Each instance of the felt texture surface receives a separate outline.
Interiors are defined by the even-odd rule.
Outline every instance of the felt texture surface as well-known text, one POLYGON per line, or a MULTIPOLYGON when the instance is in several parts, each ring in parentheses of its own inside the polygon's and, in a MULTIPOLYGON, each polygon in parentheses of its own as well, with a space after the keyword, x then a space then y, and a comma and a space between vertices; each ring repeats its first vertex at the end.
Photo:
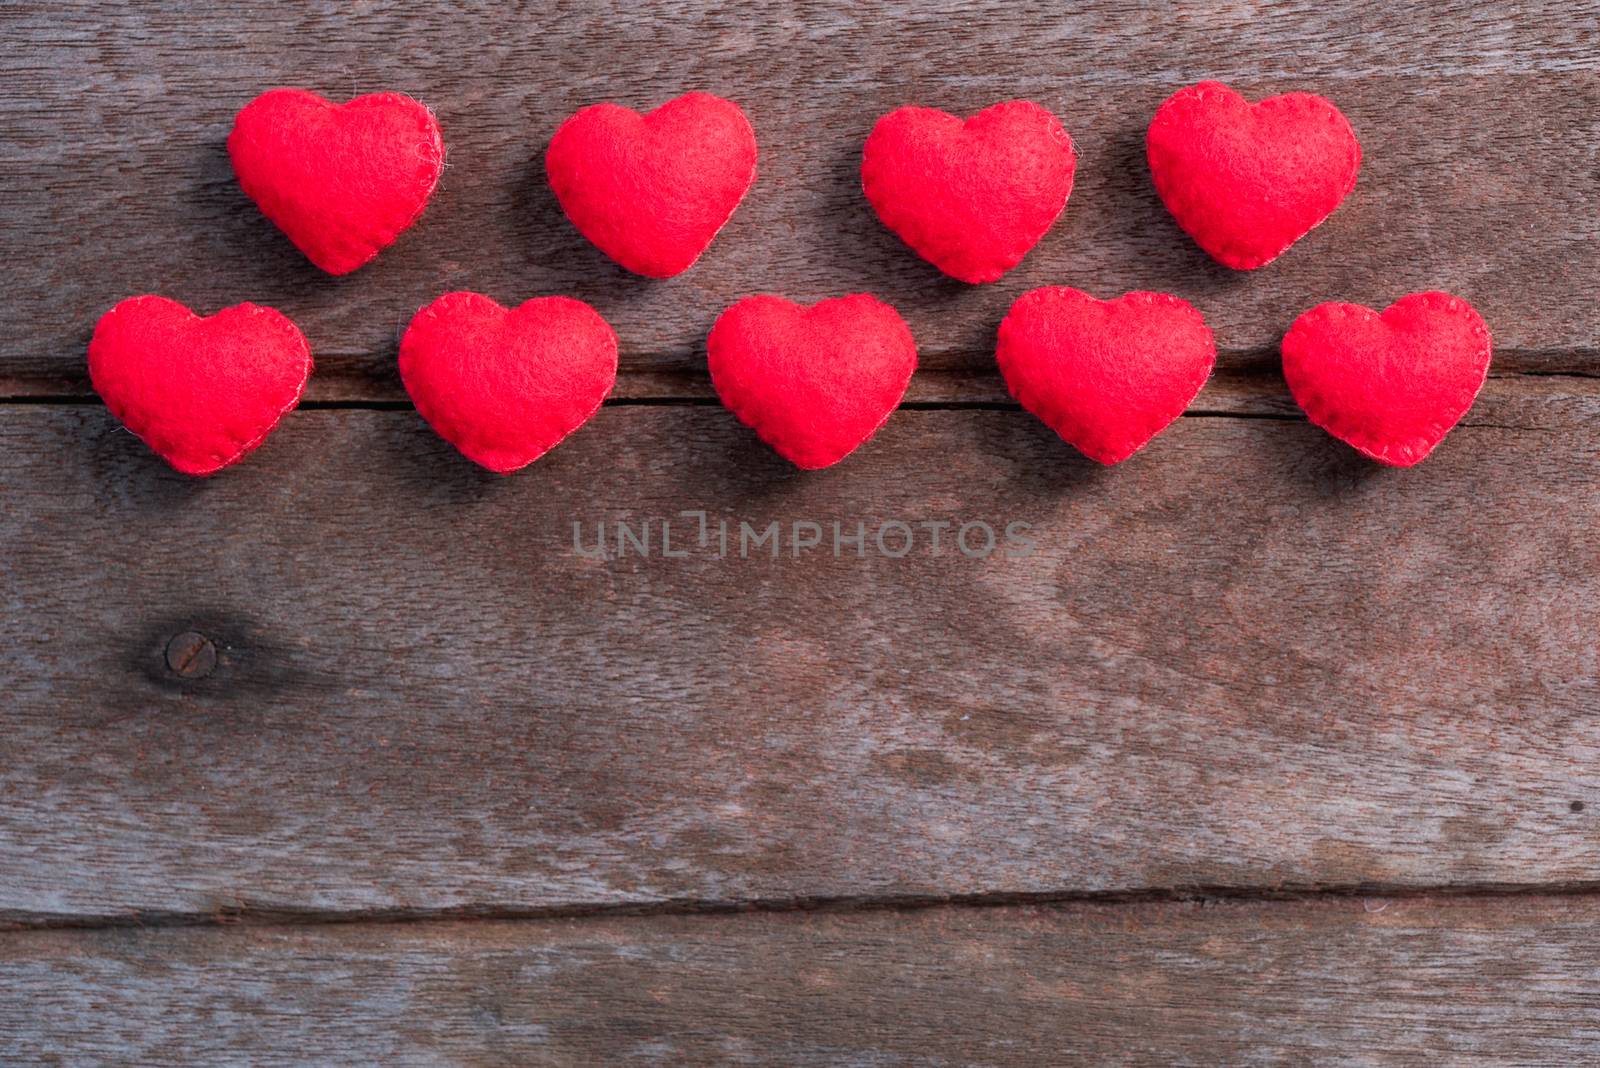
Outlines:
POLYGON ((1222 83, 1205 82, 1179 90, 1159 107, 1146 133, 1147 157, 1156 190, 1180 227, 1217 261, 1236 270, 1256 269, 1270 262, 1328 217, 1354 187, 1361 160, 1361 147, 1348 121, 1330 101, 1308 93, 1292 93, 1252 103, 1222 83))
POLYGON ((673 277, 692 266, 727 222, 755 180, 758 154, 754 132, 738 105, 706 93, 687 93, 643 115, 610 102, 584 108, 563 123, 551 140, 545 159, 549 183, 568 218, 589 241, 627 270, 653 278, 673 277))
POLYGON ((708 338, 708 361, 713 384, 724 405, 778 453, 802 469, 818 469, 837 463, 873 435, 888 419, 904 394, 917 362, 915 343, 907 324, 892 307, 865 293, 823 301, 808 307, 771 295, 747 297, 725 310, 715 322, 708 338))
POLYGON ((389 92, 359 96, 340 106, 304 89, 278 88, 262 94, 239 111, 227 145, 240 186, 262 211, 316 266, 333 275, 347 274, 370 261, 421 215, 442 173, 446 156, 439 126, 426 107, 405 95, 389 92))
POLYGON ((236 462, 261 444, 288 411, 298 404, 314 365, 306 339, 292 321, 272 308, 244 303, 203 318, 171 299, 150 295, 125 299, 99 318, 87 349, 91 383, 117 419, 180 472, 203 477, 236 462))
POLYGON ((1067 132, 1049 110, 1027 100, 995 104, 966 120, 928 107, 901 107, 880 118, 865 141, 861 170, 864 193, 882 222, 916 252, 946 274, 971 284, 996 281, 1022 260, 1063 212, 1072 188, 1077 156, 1067 132))
POLYGON ((1105 302, 1070 287, 1044 287, 1023 294, 1013 305, 999 327, 996 359, 1008 388, 1021 404, 1084 454, 1108 466, 1129 458, 1178 417, 1203 387, 1215 363, 1215 341, 1201 314, 1187 302, 1166 293, 1132 292, 1105 302))
POLYGON ((607 322, 587 303, 561 296, 535 298, 509 310, 488 297, 472 292, 449 292, 418 311, 403 336, 398 354, 402 381, 424 419, 467 458, 497 473, 507 474, 535 461, 591 418, 614 386, 618 364, 618 338, 607 322))
POLYGON ((1296 319, 1282 341, 1283 370, 1290 390, 1311 421, 1376 461, 1392 466, 1407 467, 1424 460, 1469 409, 1485 381, 1491 358, 1491 335, 1485 322, 1469 303, 1448 293, 1432 291, 1407 295, 1379 313, 1357 304, 1324 302, 1296 319))

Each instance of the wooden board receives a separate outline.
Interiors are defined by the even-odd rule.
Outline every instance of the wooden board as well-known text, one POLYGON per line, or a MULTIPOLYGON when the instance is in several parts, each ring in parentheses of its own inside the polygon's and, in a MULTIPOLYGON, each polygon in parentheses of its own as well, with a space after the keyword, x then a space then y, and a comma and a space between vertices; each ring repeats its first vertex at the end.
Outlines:
POLYGON ((1600 711, 1595 655, 1600 374, 1600 3, 1181 3, 407 4, 78 2, 0 5, 0 259, 0 928, 0 1064, 1403 1064, 1594 1063, 1600 711), (159 291, 206 311, 247 299, 278 305, 306 328, 319 360, 311 400, 249 464, 202 483, 170 474, 92 401, 82 355, 94 319, 118 298, 159 291), (416 306, 457 287, 509 300, 560 291, 594 302, 624 341, 617 401, 557 452, 510 480, 471 469, 408 411, 393 366, 397 338, 416 306), (1142 159, 1143 127, 1167 93, 1208 77, 1258 96, 1302 88, 1330 95, 1353 120, 1367 153, 1357 191, 1328 223, 1269 269, 1238 275, 1214 266, 1177 231, 1153 194, 1142 159), (993 287, 947 282, 884 232, 858 193, 858 147, 877 114, 909 101, 965 112, 1014 96, 1038 99, 1064 118, 1081 155, 1069 211, 1018 271, 993 287), (278 83, 340 96, 399 88, 436 109, 451 167, 424 220, 368 269, 335 281, 313 270, 237 191, 223 145, 235 109, 278 83), (1204 309, 1222 348, 1219 374, 1169 436, 1116 471, 1088 465, 1008 401, 991 367, 994 324, 1023 289, 1054 284, 1175 291, 1204 309), (603 98, 647 108, 690 87, 725 93, 746 106, 762 143, 761 181, 699 267, 668 283, 633 278, 604 260, 563 219, 542 178, 543 145, 566 114, 603 98), (795 474, 710 401, 702 339, 720 308, 751 291, 811 299, 861 289, 900 306, 923 352, 907 405, 866 450, 832 472, 795 474), (1495 378, 1464 426, 1419 470, 1375 469, 1300 420, 1277 372, 1275 342, 1298 311, 1327 298, 1378 304, 1423 287, 1455 290, 1482 308, 1496 336, 1495 378), (923 521, 1031 525, 1028 555, 933 553, 923 521), (913 523, 913 552, 792 551, 792 533, 913 523), (621 523, 652 532, 653 552, 597 561, 573 549, 571 524, 621 523), (731 524, 732 559, 693 544, 687 510, 731 524), (785 530, 782 555, 738 555, 739 525, 785 530))
POLYGON ((0 1057, 13 1064, 328 1066, 693 1065, 853 1066, 1222 1065, 1428 1066, 1576 1065, 1592 1063, 1600 1004, 1592 979, 1600 951, 1600 917, 1592 900, 1511 898, 1093 906, 620 918, 586 921, 33 932, 0 937, 0 1057))
POLYGON ((0 62, 14 132, 2 150, 0 257, 16 265, 0 298, 0 320, 14 325, 0 349, 0 395, 85 393, 83 347, 96 316, 122 297, 156 290, 207 311, 248 298, 282 308, 305 328, 318 359, 313 398, 402 398, 393 360, 398 335, 417 308, 445 290, 473 287, 507 302, 556 291, 591 300, 618 328, 624 347, 619 396, 707 396, 702 340, 719 310, 743 294, 773 290, 803 300, 868 289, 898 305, 923 350, 913 400, 1003 399, 992 361, 994 327, 1016 295, 1039 284, 1073 284, 1103 295, 1139 288, 1177 291, 1207 313, 1229 370, 1273 370, 1278 339, 1298 312, 1329 298, 1382 306, 1407 291, 1442 287, 1475 301, 1496 332, 1496 371, 1600 371, 1600 241, 1593 207, 1600 98, 1600 5, 1450 4, 1411 19, 1376 1, 1266 5, 960 4, 956 48, 947 5, 794 4, 775 15, 759 5, 721 5, 702 15, 629 3, 540 7, 316 4, 13 5, 0 15, 11 48, 0 62), (342 96, 380 89, 405 89, 435 108, 446 132, 451 168, 424 220, 372 266, 342 280, 322 276, 264 221, 236 187, 223 145, 235 110, 258 91, 287 82, 342 96), (1359 187, 1330 222, 1270 269, 1240 275, 1214 265, 1172 224, 1149 185, 1142 136, 1154 108, 1176 87, 1206 77, 1226 78, 1254 96, 1302 88, 1328 94, 1349 114, 1366 148, 1359 187), (1066 215, 1020 269, 995 286, 971 287, 942 278, 879 226, 859 192, 858 149, 875 116, 908 101, 968 112, 1011 96, 1036 98, 1062 116, 1081 152, 1078 182, 1066 215), (566 114, 603 98, 648 107, 693 85, 729 94, 746 105, 762 143, 761 181, 699 267, 668 283, 629 276, 590 247, 563 218, 543 179, 542 148, 566 114))
POLYGON ((12 406, 0 422, 0 564, 7 701, 0 708, 0 912, 21 920, 265 910, 291 913, 517 911, 644 903, 1111 892, 1142 888, 1584 883, 1600 870, 1592 804, 1600 793, 1600 705, 1590 640, 1600 583, 1592 532, 1600 512, 1597 400, 1556 380, 1492 386, 1464 425, 1421 469, 1380 470, 1302 421, 1188 417, 1142 457, 1111 471, 1092 466, 1019 411, 901 411, 858 456, 824 473, 797 475, 717 406, 614 407, 530 470, 505 480, 470 467, 408 411, 301 411, 249 463, 207 482, 172 475, 97 406, 12 406), (882 523, 934 521, 1031 525, 1032 555, 972 558, 915 526, 915 551, 892 559, 875 544, 882 523), (572 544, 617 521, 652 535, 652 555, 587 560, 572 544), (167 667, 165 644, 193 629, 222 647, 214 674, 184 681, 167 667), (728 559, 697 548, 688 509, 731 524, 728 559), (832 522, 868 528, 867 556, 831 552, 832 522), (739 555, 738 523, 760 532, 777 521, 784 540, 739 555), (818 523, 825 547, 793 557, 793 523, 818 523), (676 558, 662 556, 661 520, 674 519, 676 558))

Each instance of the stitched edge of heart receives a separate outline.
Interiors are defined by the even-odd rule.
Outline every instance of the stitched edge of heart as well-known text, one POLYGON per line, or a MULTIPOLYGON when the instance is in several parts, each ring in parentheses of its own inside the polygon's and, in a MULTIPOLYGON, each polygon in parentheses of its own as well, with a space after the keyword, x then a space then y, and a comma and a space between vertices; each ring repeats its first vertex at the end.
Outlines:
POLYGON ((1292 395, 1311 423, 1375 461, 1394 467, 1411 467, 1427 458, 1471 408, 1486 382, 1492 355, 1492 336, 1484 319, 1469 302, 1444 291, 1424 291, 1400 297, 1379 313, 1359 303, 1324 302, 1298 316, 1284 337, 1279 349, 1284 361, 1285 377, 1292 395), (1410 303, 1453 313, 1463 308, 1472 315, 1471 333, 1481 341, 1482 366, 1475 383, 1464 388, 1452 402, 1453 415, 1429 423, 1429 436, 1398 443, 1384 443, 1358 429, 1343 430, 1335 425, 1342 417, 1342 412, 1324 407, 1320 397, 1302 393, 1291 365, 1304 357, 1289 354, 1290 347, 1298 348, 1301 334, 1312 327, 1327 322, 1355 317, 1360 313, 1382 319, 1394 310, 1410 303), (1314 413, 1312 406, 1323 410, 1314 413))
POLYGON ((356 96, 341 105, 311 90, 295 87, 278 87, 264 91, 247 103, 236 115, 229 141, 230 162, 240 188, 269 222, 317 267, 332 276, 339 277, 352 273, 369 263, 390 246, 424 214, 442 178, 446 164, 446 148, 437 118, 426 104, 408 94, 396 91, 384 91, 356 96), (233 159, 233 139, 239 135, 239 117, 259 100, 276 93, 293 93, 310 99, 333 111, 356 106, 364 107, 401 102, 412 105, 404 111, 418 121, 417 133, 424 138, 417 153, 419 167, 416 177, 427 177, 426 186, 417 207, 405 221, 391 230, 387 226, 378 230, 375 246, 355 264, 340 268, 330 267, 321 262, 282 227, 262 205, 259 187, 252 189, 249 181, 242 175, 233 159))
POLYGON ((1067 444, 1089 458, 1105 466, 1112 466, 1131 458, 1146 448, 1181 416, 1209 381, 1215 366, 1215 338, 1202 313, 1192 304, 1172 294, 1154 291, 1130 291, 1119 297, 1101 300, 1081 290, 1073 290, 1102 305, 1126 304, 1169 307, 1193 315, 1210 343, 1212 354, 1205 374, 1176 412, 1131 449, 1108 452, 1091 451, 1065 437, 1041 411, 1050 399, 1031 392, 1014 381, 1008 365, 1011 361, 1004 345, 1004 335, 1012 314, 1021 308, 1046 301, 1052 292, 1072 288, 1063 286, 1044 286, 1025 292, 1015 300, 999 327, 1000 338, 997 342, 996 361, 1008 390, 1023 408, 1042 422, 1067 444))
POLYGON ((1255 270, 1270 264, 1331 217, 1353 190, 1358 180, 1362 151, 1353 126, 1332 101, 1317 94, 1296 92, 1267 97, 1253 103, 1223 82, 1205 81, 1178 90, 1159 106, 1146 133, 1146 160, 1159 196, 1175 223, 1212 259, 1234 270, 1255 270), (1204 214, 1206 206, 1189 188, 1172 185, 1172 175, 1152 156, 1151 135, 1158 123, 1172 122, 1170 111, 1191 99, 1203 102, 1208 95, 1237 97, 1253 108, 1272 102, 1291 104, 1309 112, 1322 112, 1332 121, 1342 123, 1350 136, 1350 148, 1345 157, 1348 175, 1333 206, 1268 256, 1230 244, 1220 244, 1213 248, 1203 242, 1173 207, 1174 202, 1183 204, 1187 216, 1204 214))
POLYGON ((437 435, 467 460, 499 475, 507 476, 525 468, 549 453, 590 422, 614 390, 618 367, 619 339, 613 327, 599 312, 586 302, 562 295, 553 295, 531 298, 509 309, 487 295, 467 290, 459 290, 442 294, 418 311, 403 334, 397 361, 402 382, 419 415, 437 435), (440 305, 448 300, 453 305, 480 301, 488 303, 509 317, 529 305, 551 300, 567 301, 580 305, 594 316, 607 330, 612 343, 611 378, 597 401, 585 411, 581 419, 533 456, 523 462, 507 466, 495 466, 466 454, 452 436, 459 424, 449 419, 436 419, 441 413, 430 414, 412 391, 407 378, 407 365, 416 358, 404 342, 413 327, 425 320, 430 322, 439 321, 440 305), (441 423, 451 428, 451 434, 441 428, 441 423))
MULTIPOLYGON (((103 315, 96 325, 96 333, 101 325, 135 307, 155 303, 180 307, 192 320, 205 321, 227 312, 243 310, 253 317, 265 315, 271 324, 297 345, 303 356, 302 374, 293 395, 260 432, 251 438, 242 440, 230 434, 235 446, 234 452, 216 457, 215 464, 199 467, 185 466, 169 458, 126 422, 127 409, 117 400, 100 394, 107 407, 120 424, 178 472, 191 476, 206 477, 234 464, 260 446, 276 429, 284 417, 300 403, 314 368, 314 362, 306 336, 292 320, 274 308, 247 301, 221 309, 209 316, 201 316, 180 302, 152 294, 124 299, 103 315)), ((101 392, 93 380, 93 364, 91 360, 91 386, 101 392)))
POLYGON ((935 108, 904 104, 879 117, 863 144, 860 174, 862 192, 880 223, 917 256, 947 276, 971 285, 989 284, 998 281, 1015 268, 1034 250, 1060 219, 1067 206, 1076 181, 1076 167, 1079 160, 1076 143, 1055 114, 1035 101, 1024 99, 999 101, 965 117, 935 108), (1070 165, 1066 190, 1059 205, 1044 225, 1015 257, 1006 256, 1010 263, 996 271, 963 274, 955 272, 914 246, 905 234, 907 220, 903 216, 891 219, 893 204, 883 203, 873 193, 874 187, 883 187, 883 178, 874 164, 874 137, 889 119, 906 112, 926 112, 959 120, 963 129, 980 116, 1003 109, 1036 112, 1043 115, 1065 139, 1070 165))

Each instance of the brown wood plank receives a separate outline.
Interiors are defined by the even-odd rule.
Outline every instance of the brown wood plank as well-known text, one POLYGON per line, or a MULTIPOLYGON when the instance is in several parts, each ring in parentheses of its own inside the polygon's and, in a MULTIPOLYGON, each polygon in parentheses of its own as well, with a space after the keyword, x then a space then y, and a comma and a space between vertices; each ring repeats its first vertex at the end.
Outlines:
POLYGON ((1465 424, 1419 469, 1380 470, 1302 421, 1188 417, 1128 465, 1100 470, 1019 411, 901 411, 860 454, 828 472, 797 475, 717 406, 613 406, 548 457, 508 480, 471 468, 408 411, 302 410, 249 462, 206 482, 170 474, 97 405, 0 407, 0 738, 0 918, 22 920, 265 909, 314 912, 527 909, 626 903, 1121 890, 1154 887, 1589 883, 1600 876, 1600 693, 1592 628, 1600 595, 1600 399, 1570 379, 1492 384, 1465 424), (809 554, 737 557, 738 523, 879 528, 887 520, 1032 524, 1033 554, 972 559, 920 531, 909 556, 809 554), (651 557, 588 560, 572 550, 572 525, 618 521, 654 530, 651 557), (694 547, 692 521, 676 519, 674 559, 661 556, 660 521, 697 508, 732 524, 732 558, 694 547), (168 670, 165 643, 191 629, 221 646, 215 673, 187 681, 168 670))
POLYGON ((1136 287, 1175 291, 1209 315, 1229 368, 1271 368, 1276 341, 1297 312, 1327 298, 1382 305, 1407 290, 1444 287, 1477 302, 1496 333, 1500 371, 1599 370, 1600 243, 1593 153, 1600 110, 1600 5, 1439 3, 1398 18, 1381 2, 1241 4, 791 4, 777 17, 763 5, 507 4, 11 4, 0 15, 10 47, 0 59, 0 111, 8 131, 0 152, 0 253, 9 267, 0 305, 0 395, 85 392, 83 346, 96 316, 124 295, 157 290, 207 310, 248 298, 277 305, 304 325, 320 362, 311 395, 324 399, 401 396, 392 363, 397 335, 417 307, 448 288, 476 288, 504 300, 564 291, 594 302, 624 339, 622 396, 704 395, 702 339, 719 309, 745 293, 776 290, 803 299, 868 289, 899 305, 920 341, 926 369, 959 373, 918 377, 915 400, 999 396, 990 358, 995 323, 1020 291, 1065 282, 1107 294, 1136 287), (1362 178, 1349 204, 1292 254, 1266 270, 1242 276, 1213 265, 1173 226, 1153 194, 1142 158, 1143 126, 1166 93, 1200 77, 1225 77, 1254 95, 1304 88, 1330 94, 1350 115, 1367 149, 1362 178), (451 170, 424 221, 373 266, 341 281, 319 275, 259 216, 233 183, 223 144, 234 111, 257 91, 288 82, 342 96, 383 88, 410 91, 438 111, 450 146, 451 170), (998 285, 975 288, 944 280, 879 227, 859 193, 858 147, 876 115, 909 100, 963 111, 1026 95, 1060 113, 1081 148, 1080 178, 1067 214, 1020 270, 998 285), (646 107, 692 86, 726 93, 746 105, 762 143, 761 181, 702 265, 669 283, 633 278, 603 259, 564 220, 542 180, 542 147, 562 117, 606 97, 646 107))
POLYGON ((981 1066, 1095 1065, 1559 1066, 1591 1064, 1600 1058, 1600 998, 1592 978, 1600 964, 1600 910, 1592 899, 1512 898, 1084 906, 615 918, 568 921, 33 932, 0 936, 0 1058, 9 1064, 385 1065, 390 1066, 586 1065, 981 1066))

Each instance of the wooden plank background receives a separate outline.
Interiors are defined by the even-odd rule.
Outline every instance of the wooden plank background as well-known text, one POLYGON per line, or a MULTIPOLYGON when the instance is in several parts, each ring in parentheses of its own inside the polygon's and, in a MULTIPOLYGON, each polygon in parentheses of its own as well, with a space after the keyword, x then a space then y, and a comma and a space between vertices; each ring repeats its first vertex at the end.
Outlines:
POLYGON ((1600 601, 1600 388, 1600 5, 1381 3, 1083 4, 109 4, 0 7, 0 259, 0 686, 0 1063, 479 1064, 1577 1064, 1594 1060, 1600 726, 1594 621, 1600 601), (393 347, 414 308, 453 287, 511 299, 559 291, 594 302, 624 342, 617 399, 559 450, 509 480, 475 470, 423 426, 398 389, 393 347), (95 317, 121 297, 155 290, 208 310, 247 299, 277 305, 305 327, 319 361, 312 397, 248 463, 205 482, 175 476, 107 416, 88 390, 82 351, 95 317), (236 190, 222 144, 236 107, 272 85, 412 92, 444 123, 451 169, 422 222, 368 269, 334 281, 307 265, 236 190), (1150 188, 1140 146, 1147 117, 1172 89, 1209 76, 1259 95, 1300 88, 1329 94, 1353 120, 1367 153, 1357 191, 1328 223, 1271 268, 1241 276, 1212 265, 1173 227, 1150 188), (986 288, 945 281, 881 229, 858 194, 858 146, 876 115, 906 101, 964 111, 1026 95, 1058 112, 1082 153, 1068 213, 1015 274, 986 288), (1141 457, 1111 471, 1090 465, 1008 401, 992 366, 994 324, 1017 293, 1047 283, 1172 290, 1201 306, 1219 336, 1222 369, 1185 418, 1141 457), (542 146, 563 116, 601 98, 645 108, 690 87, 727 93, 749 110, 763 153, 758 184, 700 266, 667 283, 627 277, 571 231, 542 182, 542 146), (869 289, 902 308, 923 353, 910 402, 869 446, 834 470, 794 473, 709 399, 702 338, 722 306, 756 290, 806 298, 869 289), (1461 428, 1419 469, 1373 467, 1299 418, 1277 371, 1275 341, 1297 312, 1326 298, 1381 304, 1420 287, 1455 290, 1482 309, 1496 336, 1494 379, 1461 428), (792 526, 889 522, 1027 523, 1034 551, 974 558, 922 538, 905 558, 790 549, 792 526), (663 556, 660 524, 691 533, 685 512, 787 532, 781 557, 663 556), (572 528, 621 523, 655 531, 655 552, 591 559, 574 549, 572 528), (184 631, 214 643, 214 669, 183 678, 164 651, 184 631))
POLYGON ((1600 947, 1593 909, 1567 898, 1399 900, 1365 898, 1307 902, 1165 903, 619 918, 505 923, 376 924, 0 934, 0 1041, 27 1063, 220 1063, 248 1044, 256 1068, 470 1065, 669 1064, 897 1065, 1134 1064, 1193 1066, 1273 1064, 1487 1066, 1589 1063, 1600 1034, 1593 964, 1600 947))
POLYGON ((8 38, 30 42, 0 59, 21 128, 5 148, 10 196, 0 254, 31 269, 12 274, 0 305, 17 335, 0 354, 0 387, 13 394, 84 393, 83 348, 96 316, 124 295, 156 290, 208 310, 249 298, 281 308, 305 328, 319 364, 311 395, 324 399, 403 397, 393 365, 398 335, 416 309, 449 288, 475 288, 507 301, 558 291, 588 299, 616 325, 623 342, 622 396, 706 395, 702 341, 718 311, 745 293, 775 290, 802 300, 867 289, 900 307, 918 340, 924 368, 913 398, 1003 398, 992 367, 993 329, 1017 293, 1042 284, 1072 283, 1106 295, 1137 288, 1173 291, 1197 303, 1216 330, 1226 369, 1275 370, 1276 343, 1298 312, 1328 298, 1382 305, 1410 290, 1441 287, 1471 298, 1495 330, 1497 372, 1595 370, 1600 267, 1592 220, 1600 109, 1592 4, 1429 3, 1419 18, 1394 18, 1383 3, 1189 4, 1176 13, 1142 3, 853 4, 709 5, 702 13, 632 4, 246 4, 82 5, 75 20, 54 5, 14 4, 0 16, 8 38), (1236 273, 1214 264, 1177 230, 1154 194, 1143 159, 1143 129, 1165 95, 1200 77, 1226 78, 1254 96, 1302 88, 1327 93, 1349 114, 1366 150, 1357 190, 1333 218, 1267 272, 1236 273), (403 88, 434 108, 445 130, 450 168, 424 219, 372 267, 335 281, 317 271, 255 211, 234 182, 223 145, 237 105, 285 81, 340 95, 403 88), (876 116, 909 100, 964 112, 1019 95, 1040 101, 1061 116, 1081 154, 1070 208, 1025 263, 998 285, 971 287, 943 278, 879 225, 859 192, 859 147, 876 116), (758 183, 700 266, 667 283, 628 275, 587 244, 563 218, 543 178, 543 146, 563 117, 602 98, 647 108, 691 85, 727 94, 747 107, 763 150, 758 183))
POLYGON ((1600 796, 1600 738, 1590 605, 1600 602, 1600 461, 1595 397, 1496 385, 1443 450, 1412 472, 1376 470, 1303 421, 1219 418, 1186 419, 1140 461, 1109 472, 1068 454, 1049 431, 1011 411, 901 411, 861 456, 817 476, 790 471, 717 407, 613 407, 521 478, 480 474, 407 411, 301 412, 246 466, 203 483, 168 472, 99 407, 25 406, 0 423, 0 554, 22 600, 0 633, 26 670, 11 680, 0 834, 27 857, 1 904, 24 920, 229 911, 533 910, 578 905, 1265 886, 1572 883, 1600 872, 1594 812, 1570 809, 1600 796), (890 520, 1032 524, 1032 556, 969 558, 946 541, 899 559, 832 550, 832 530, 890 520), (821 551, 738 554, 738 523, 757 529, 815 521, 829 539, 821 551), (655 531, 650 558, 584 559, 572 539, 618 522, 655 531), (224 646, 214 675, 188 683, 166 670, 164 642, 191 628, 224 646), (731 524, 733 553, 663 557, 660 521, 676 519, 676 552, 697 549, 688 509, 731 524), (1540 463, 1558 437, 1571 452, 1560 467, 1540 463))

